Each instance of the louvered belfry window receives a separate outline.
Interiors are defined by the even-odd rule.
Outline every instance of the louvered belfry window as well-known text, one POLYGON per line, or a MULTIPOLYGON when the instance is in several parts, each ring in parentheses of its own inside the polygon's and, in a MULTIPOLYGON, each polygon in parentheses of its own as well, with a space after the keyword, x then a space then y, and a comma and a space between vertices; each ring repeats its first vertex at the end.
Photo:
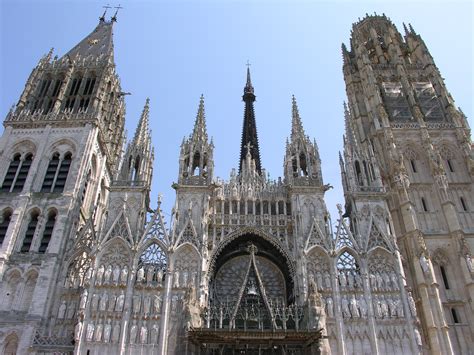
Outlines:
POLYGON ((45 253, 47 249, 52 236, 56 218, 56 213, 52 211, 49 216, 44 228, 43 234, 40 245, 38 251, 40 253, 45 253))
POLYGON ((22 160, 22 155, 18 153, 19 154, 15 154, 10 164, 3 182, 2 186, 0 190, 3 192, 21 192, 24 186, 30 167, 32 163, 33 156, 31 153, 27 153, 22 160))
POLYGON ((41 190, 43 192, 62 192, 64 189, 70 166, 71 164, 72 154, 68 152, 61 158, 59 153, 54 153, 50 161, 46 172, 41 190))
POLYGON ((37 212, 32 212, 30 218, 27 228, 20 251, 21 253, 25 253, 29 252, 33 239, 36 229, 38 223, 38 219, 39 215, 37 212))

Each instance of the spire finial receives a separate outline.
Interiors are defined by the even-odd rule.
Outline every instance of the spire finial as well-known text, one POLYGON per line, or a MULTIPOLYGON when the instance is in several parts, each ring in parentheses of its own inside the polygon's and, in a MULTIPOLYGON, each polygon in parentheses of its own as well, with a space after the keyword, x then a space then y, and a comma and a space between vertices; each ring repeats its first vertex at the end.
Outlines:
POLYGON ((100 22, 105 22, 105 16, 109 8, 110 9, 112 7, 108 4, 102 7, 105 9, 104 12, 101 17, 99 17, 100 22))
POLYGON ((116 9, 115 13, 111 19, 112 22, 117 22, 117 15, 119 10, 124 8, 120 6, 122 5, 119 4, 118 6, 114 7, 116 9))
POLYGON ((294 95, 292 95, 292 125, 291 138, 293 141, 297 137, 299 136, 303 138, 305 137, 305 133, 302 124, 300 116, 296 99, 294 95))
POLYGON ((193 131, 192 138, 195 140, 200 141, 198 140, 207 141, 207 138, 208 140, 205 118, 204 96, 205 95, 201 94, 197 113, 193 131))
POLYGON ((149 106, 150 100, 151 99, 147 98, 136 130, 133 142, 136 146, 144 142, 149 136, 149 106))
POLYGON ((247 65, 247 74, 246 85, 244 89, 244 94, 247 93, 254 93, 254 89, 252 85, 250 71, 250 67, 251 65, 249 61, 247 59, 246 67, 247 65))

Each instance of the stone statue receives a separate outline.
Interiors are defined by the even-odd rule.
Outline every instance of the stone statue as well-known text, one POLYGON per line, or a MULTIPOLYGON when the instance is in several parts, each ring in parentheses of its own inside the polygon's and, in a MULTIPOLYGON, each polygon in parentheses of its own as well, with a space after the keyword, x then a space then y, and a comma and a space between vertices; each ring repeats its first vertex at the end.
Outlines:
POLYGON ((163 271, 161 268, 158 270, 157 277, 157 282, 159 287, 163 286, 162 285, 163 275, 163 271))
POLYGON ((391 283, 394 290, 398 290, 399 289, 398 278, 396 273, 394 272, 392 272, 391 275, 391 283))
POLYGON ((146 281, 148 286, 152 285, 153 281, 154 271, 154 267, 150 266, 147 269, 146 277, 146 281))
POLYGON ((340 271, 339 274, 339 281, 342 288, 345 288, 347 284, 347 281, 345 273, 342 271, 340 271))
POLYGON ((183 287, 187 287, 188 285, 188 273, 186 269, 184 272, 183 270, 182 277, 182 285, 183 287))
POLYGON ((334 314, 333 301, 332 297, 328 297, 326 300, 327 315, 332 318, 334 317, 334 314))
POLYGON ((325 286, 327 289, 331 289, 332 288, 331 281, 331 277, 329 272, 325 272, 324 276, 324 280, 325 286))
POLYGON ((103 280, 103 276, 105 271, 105 269, 104 265, 100 265, 100 266, 97 272, 95 283, 97 285, 101 285, 103 280))
POLYGON ((99 323, 96 328, 95 331, 95 341, 100 342, 102 339, 102 335, 103 327, 102 323, 99 323))
POLYGON ((108 296, 106 292, 104 291, 100 299, 99 310, 101 311, 105 311, 107 308, 108 296))
POLYGON ((87 289, 85 289, 82 294, 81 296, 79 308, 82 310, 85 309, 88 297, 88 293, 87 289))
POLYGON ((379 300, 377 296, 375 296, 373 300, 374 309, 375 317, 377 318, 381 318, 382 316, 381 305, 379 300))
POLYGON ((137 334, 138 329, 137 328, 136 321, 134 320, 130 330, 130 338, 129 340, 130 344, 134 344, 136 342, 137 334))
POLYGON ((466 264, 468 268, 468 269, 472 274, 474 271, 474 262, 472 256, 470 254, 466 254, 465 257, 466 264))
POLYGON ((146 344, 148 341, 148 330, 146 326, 146 323, 143 323, 140 330, 140 341, 142 344, 146 344))
POLYGON ((121 272, 121 269, 119 265, 115 265, 114 269, 113 270, 113 282, 116 286, 119 282, 121 272))
POLYGON ((179 288, 180 284, 179 283, 180 279, 179 281, 179 271, 175 271, 174 273, 173 282, 173 287, 175 288, 179 288))
POLYGON ((378 271, 375 276, 376 277, 377 289, 380 291, 384 290, 383 279, 380 273, 378 271))
POLYGON ((135 295, 134 295, 132 299, 133 303, 133 313, 135 313, 135 314, 140 312, 141 298, 141 296, 137 294, 135 295))
POLYGON ((108 311, 112 312, 114 309, 116 301, 116 297, 115 294, 111 294, 110 297, 108 305, 108 311))
POLYGON ((85 275, 85 285, 89 285, 91 279, 93 274, 93 270, 92 267, 89 267, 85 275))
POLYGON ((159 325, 155 323, 156 324, 153 324, 151 331, 151 342, 152 344, 156 344, 158 343, 159 335, 159 325))
POLYGON ((104 334, 103 341, 107 343, 110 341, 111 328, 111 320, 109 319, 108 318, 107 323, 104 328, 104 334))
POLYGON ((154 297, 153 303, 154 313, 156 314, 160 314, 161 310, 162 299, 160 295, 155 294, 154 297))
POLYGON ((94 330, 95 328, 93 323, 92 322, 87 325, 87 327, 86 340, 90 342, 91 341, 93 340, 94 334, 94 330))
POLYGON ((63 319, 65 318, 66 308, 66 302, 67 301, 63 300, 60 306, 58 311, 58 315, 57 318, 59 319, 63 319))
POLYGON ((356 301, 355 295, 352 295, 349 306, 350 306, 350 312, 353 318, 358 318, 360 317, 360 313, 359 312, 357 300, 356 301))
POLYGON ((322 290, 324 288, 323 286, 323 282, 321 272, 318 271, 316 274, 316 280, 318 288, 318 290, 322 290))
POLYGON ((117 343, 119 341, 120 335, 120 323, 118 322, 116 322, 113 328, 112 337, 112 342, 117 343))
POLYGON ((92 296, 91 307, 93 311, 97 311, 99 303, 99 294, 94 293, 92 296))
POLYGON ((125 285, 127 284, 128 276, 129 271, 127 266, 124 266, 122 270, 121 269, 120 281, 121 285, 125 285))
POLYGON ((364 295, 360 295, 358 303, 359 305, 360 314, 362 318, 367 318, 368 312, 368 306, 366 301, 364 295))
POLYGON ((354 276, 355 282, 356 289, 357 288, 361 288, 362 286, 362 280, 360 274, 357 272, 356 271, 354 276))
POLYGON ((427 274, 429 270, 429 267, 428 260, 424 253, 422 253, 419 260, 421 268, 423 272, 423 273, 427 274))
POLYGON ((143 311, 146 315, 150 314, 151 302, 150 296, 146 295, 148 296, 144 296, 143 301, 143 311))
POLYGON ((112 274, 112 265, 108 265, 105 271, 104 276, 103 284, 108 285, 110 283, 110 279, 112 274))
POLYGON ((351 318, 351 314, 349 308, 349 304, 347 299, 346 296, 343 296, 341 302, 342 311, 344 319, 345 318, 351 318))
POLYGON ((422 338, 420 333, 418 329, 416 327, 414 332, 415 338, 415 340, 418 346, 421 347, 422 345, 422 338))
POLYGON ((140 267, 137 272, 137 283, 142 283, 144 281, 145 277, 145 272, 143 267, 140 267))
POLYGON ((379 302, 380 302, 380 307, 382 316, 385 318, 387 318, 389 315, 388 306, 386 300, 382 297, 379 302))
POLYGON ((123 310, 124 300, 125 297, 123 291, 121 291, 121 293, 117 298, 115 309, 115 311, 121 311, 123 310))
POLYGON ((83 322, 79 320, 75 327, 74 332, 74 338, 76 341, 76 342, 80 340, 82 328, 83 322))
POLYGON ((347 279, 349 288, 352 289, 354 288, 354 276, 350 271, 347 275, 347 279))
POLYGON ((376 277, 372 272, 369 277, 370 279, 370 285, 373 290, 377 290, 377 284, 376 277))
POLYGON ((383 272, 383 276, 385 287, 386 290, 390 290, 391 279, 389 274, 385 272, 384 274, 383 272))

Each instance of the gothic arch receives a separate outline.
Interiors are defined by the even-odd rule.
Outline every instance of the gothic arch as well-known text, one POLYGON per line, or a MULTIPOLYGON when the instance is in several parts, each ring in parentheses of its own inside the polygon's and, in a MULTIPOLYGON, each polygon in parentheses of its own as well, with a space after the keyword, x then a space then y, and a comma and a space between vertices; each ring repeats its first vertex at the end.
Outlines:
POLYGON ((37 147, 33 140, 29 139, 23 139, 13 145, 9 151, 9 153, 5 155, 5 156, 9 158, 13 157, 14 154, 19 153, 22 155, 29 153, 33 153, 33 157, 35 156, 37 151, 37 147))
POLYGON ((18 288, 22 281, 21 272, 17 267, 8 271, 4 279, 3 288, 3 292, 1 306, 4 310, 11 310, 18 292, 18 288))
POLYGON ((136 265, 144 251, 153 244, 157 244, 166 256, 167 260, 169 258, 168 253, 168 248, 163 242, 163 241, 158 238, 154 237, 150 237, 152 238, 144 239, 142 243, 138 248, 137 252, 135 256, 134 265, 136 265))
POLYGON ((116 264, 122 267, 127 265, 128 266, 131 260, 131 252, 129 243, 121 236, 115 236, 106 242, 101 248, 102 249, 97 257, 96 265, 100 265, 105 263, 110 264, 116 264))
POLYGON ((197 283, 200 272, 201 266, 201 260, 200 254, 194 245, 190 243, 185 243, 180 245, 172 255, 174 263, 175 276, 174 277, 179 279, 176 283, 177 286, 178 282, 181 287, 187 287, 192 284, 197 288, 197 283))
POLYGON ((270 236, 260 229, 259 228, 245 227, 232 233, 219 243, 213 252, 209 259, 209 265, 208 274, 213 275, 215 267, 216 261, 219 256, 225 247, 235 240, 243 236, 248 235, 255 235, 256 237, 260 237, 270 244, 280 253, 283 258, 289 272, 289 277, 294 281, 295 271, 295 267, 293 263, 291 258, 285 249, 278 240, 271 236, 270 236))
POLYGON ((38 273, 36 269, 32 269, 25 273, 24 280, 25 278, 25 280, 22 292, 21 299, 21 310, 27 312, 30 306, 33 296, 34 291, 37 281, 38 277, 38 273))
POLYGON ((77 151, 77 149, 78 143, 72 138, 64 138, 58 140, 51 144, 47 150, 46 151, 46 155, 49 156, 53 154, 54 152, 58 152, 61 155, 65 154, 66 152, 70 152, 74 156, 77 151))

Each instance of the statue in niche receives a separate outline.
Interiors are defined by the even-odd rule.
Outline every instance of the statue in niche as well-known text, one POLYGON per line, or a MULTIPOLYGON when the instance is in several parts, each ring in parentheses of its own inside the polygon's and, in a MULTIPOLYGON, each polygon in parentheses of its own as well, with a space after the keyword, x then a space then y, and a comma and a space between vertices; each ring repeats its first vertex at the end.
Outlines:
POLYGON ((151 301, 150 296, 146 295, 148 296, 144 296, 143 301, 143 311, 146 315, 150 314, 151 301))
POLYGON ((146 344, 148 341, 148 329, 146 325, 146 323, 143 323, 140 330, 140 341, 142 344, 146 344))
POLYGON ((135 294, 132 299, 133 307, 133 313, 137 314, 138 313, 140 312, 141 300, 141 296, 139 294, 135 294))
POLYGON ((159 313, 160 315, 161 309, 162 299, 160 295, 156 294, 155 293, 153 303, 154 313, 158 315, 159 313))
POLYGON ((65 318, 66 308, 66 302, 67 301, 63 300, 59 308, 58 313, 57 319, 63 319, 65 318))
POLYGON ((97 325, 95 332, 95 341, 100 342, 102 339, 102 334, 103 326, 101 322, 97 325))
POLYGON ((127 284, 128 276, 129 271, 127 266, 124 266, 122 270, 121 269, 120 280, 121 285, 125 285, 127 284))
POLYGON ((75 326, 74 333, 74 337, 75 341, 79 341, 81 336, 83 322, 79 320, 77 324, 75 326))
POLYGON ((389 315, 388 306, 386 300, 381 295, 380 303, 381 313, 383 317, 383 318, 387 318, 389 315))
POLYGON ((95 327, 93 323, 91 321, 87 326, 86 340, 89 341, 89 342, 93 340, 94 336, 94 331, 95 327))
POLYGON ((370 281, 370 285, 373 290, 377 291, 377 282, 376 277, 372 272, 369 276, 370 281))
POLYGON ((384 290, 383 279, 380 273, 381 272, 377 272, 375 276, 376 277, 377 289, 380 291, 384 290))
POLYGON ((318 271, 316 274, 316 281, 318 289, 318 290, 322 290, 323 288, 323 281, 321 272, 318 271))
POLYGON ((360 314, 362 318, 367 318, 368 312, 368 306, 366 301, 364 295, 360 295, 358 302, 360 313, 360 314))
POLYGON ((105 311, 107 308, 108 296, 106 292, 104 291, 100 299, 99 308, 100 311, 105 311))
POLYGON ((115 344, 116 343, 119 341, 120 335, 120 322, 116 321, 114 326, 113 329, 112 336, 112 340, 115 344))
POLYGON ((392 272, 390 277, 391 279, 392 288, 395 290, 399 290, 398 279, 397 274, 394 272, 392 272))
POLYGON ((357 300, 356 301, 355 295, 352 295, 349 306, 350 307, 350 311, 353 318, 358 318, 360 317, 357 300))
POLYGON ((375 316, 376 318, 380 318, 382 317, 381 304, 377 295, 375 295, 373 302, 374 306, 374 310, 375 316))
POLYGON ((312 311, 311 318, 318 320, 314 327, 317 329, 322 329, 326 327, 326 314, 324 308, 324 302, 321 295, 318 291, 318 285, 313 281, 315 280, 310 280, 309 291, 309 298, 310 306, 312 311))
POLYGON ((108 306, 108 311, 112 312, 114 309, 116 301, 116 297, 115 294, 112 293, 110 296, 108 306))
POLYGON ((154 272, 154 268, 153 266, 149 266, 147 269, 146 277, 146 281, 148 286, 152 285, 153 281, 154 272))
POLYGON ((157 273, 157 282, 159 287, 163 286, 162 285, 163 275, 163 270, 160 268, 157 273))
POLYGON ((421 347, 422 345, 422 338, 420 333, 418 329, 416 327, 414 332, 415 338, 415 340, 418 346, 421 347))
POLYGON ((179 278, 180 274, 179 276, 179 271, 175 271, 174 274, 173 283, 173 287, 175 288, 179 288, 180 285, 179 280, 180 282, 179 278))
POLYGON ((427 274, 429 270, 429 267, 428 260, 425 254, 423 252, 420 256, 419 260, 421 268, 423 272, 423 273, 427 274))
POLYGON ((386 290, 390 290, 392 288, 390 287, 391 281, 390 276, 386 271, 385 273, 384 271, 383 276, 385 287, 386 290))
POLYGON ((413 298, 412 293, 411 291, 408 291, 408 302, 410 310, 412 317, 416 317, 416 307, 415 302, 413 298))
POLYGON ((352 272, 348 272, 347 276, 347 280, 349 288, 349 289, 353 289, 354 287, 354 274, 353 276, 352 272))
POLYGON ((332 318, 334 317, 334 314, 333 301, 332 297, 328 297, 326 300, 327 315, 332 318))
POLYGON ((106 285, 108 285, 110 282, 110 280, 112 272, 112 266, 110 265, 108 265, 105 271, 104 276, 103 284, 106 285))
POLYGON ((88 297, 88 292, 86 288, 82 293, 80 301, 80 306, 78 307, 82 310, 85 309, 88 297))
POLYGON ((133 320, 133 324, 130 329, 130 338, 129 340, 130 344, 134 344, 136 342, 137 334, 138 328, 137 330, 136 320, 133 320))
POLYGON ((340 271, 339 274, 339 280, 341 287, 341 288, 345 288, 347 284, 347 281, 345 273, 342 271, 340 271))
POLYGON ((115 311, 121 311, 123 310, 124 300, 124 296, 125 298, 123 291, 121 291, 121 293, 117 298, 116 304, 115 311))
POLYGON ((108 318, 107 323, 104 327, 104 334, 103 341, 107 343, 108 343, 110 339, 111 329, 111 320, 109 319, 108 318))
POLYGON ((99 303, 99 294, 95 293, 94 293, 92 297, 91 306, 91 307, 93 311, 97 311, 99 303))
POLYGON ((187 287, 188 285, 188 271, 186 270, 184 270, 182 274, 182 285, 183 287, 187 287))
POLYGON ((343 316, 345 318, 350 318, 351 316, 351 314, 349 308, 349 303, 346 297, 347 296, 342 296, 341 304, 343 316))
POLYGON ((137 272, 137 281, 138 283, 142 283, 145 279, 145 272, 143 267, 140 267, 137 272))
POLYGON ((116 264, 113 270, 113 283, 116 285, 118 285, 120 277, 121 271, 120 266, 116 264))
POLYGON ((93 274, 93 268, 91 267, 89 267, 85 275, 85 280, 84 278, 85 285, 89 285, 91 279, 93 274))
POLYGON ((362 288, 362 280, 360 274, 357 272, 354 273, 354 278, 355 282, 354 283, 356 288, 362 288))
POLYGON ((152 344, 156 344, 158 343, 159 335, 159 326, 156 322, 155 324, 153 324, 151 331, 151 342, 152 344))
POLYGON ((473 273, 474 271, 474 262, 472 256, 470 254, 466 254, 465 257, 466 264, 468 268, 469 272, 473 273))

